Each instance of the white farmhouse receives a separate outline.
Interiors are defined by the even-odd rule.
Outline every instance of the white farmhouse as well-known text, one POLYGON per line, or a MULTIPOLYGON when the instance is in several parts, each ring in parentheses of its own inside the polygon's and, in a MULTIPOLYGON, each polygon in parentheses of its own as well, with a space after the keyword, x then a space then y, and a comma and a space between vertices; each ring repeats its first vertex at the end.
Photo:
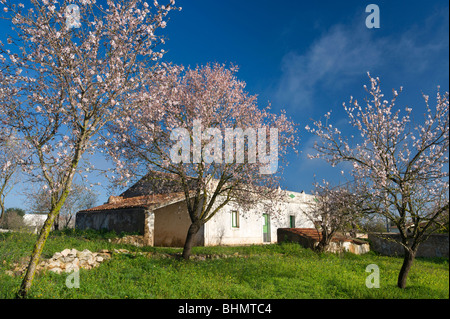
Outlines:
MULTIPOLYGON (((76 229, 102 229, 113 230, 117 232, 137 232, 144 236, 145 245, 160 246, 183 247, 188 229, 191 223, 188 213, 183 192, 175 192, 160 194, 160 189, 166 189, 168 185, 158 185, 153 182, 149 183, 143 179, 119 196, 111 196, 107 203, 93 208, 78 212, 76 218, 76 229)), ((272 243, 277 242, 277 228, 310 228, 315 226, 303 213, 308 207, 308 203, 313 200, 313 196, 297 192, 285 191, 285 201, 277 203, 276 209, 269 213, 265 211, 263 205, 246 212, 234 203, 230 203, 225 206, 200 229, 195 239, 194 246, 237 245, 272 243)))
POLYGON ((23 217, 24 224, 29 228, 31 232, 35 233, 39 232, 48 216, 46 215, 48 214, 25 214, 23 217))

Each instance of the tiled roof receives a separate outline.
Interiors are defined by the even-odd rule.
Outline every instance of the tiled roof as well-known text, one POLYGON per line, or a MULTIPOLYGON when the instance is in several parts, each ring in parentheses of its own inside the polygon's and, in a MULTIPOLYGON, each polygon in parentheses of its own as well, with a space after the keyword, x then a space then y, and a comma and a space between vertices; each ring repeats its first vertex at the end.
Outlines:
POLYGON ((168 205, 175 202, 180 201, 185 199, 184 193, 180 192, 179 193, 159 194, 148 195, 138 196, 128 198, 124 198, 120 196, 111 196, 108 201, 108 202, 102 205, 81 211, 82 212, 90 212, 110 210, 124 209, 129 208, 143 208, 158 207, 168 205))

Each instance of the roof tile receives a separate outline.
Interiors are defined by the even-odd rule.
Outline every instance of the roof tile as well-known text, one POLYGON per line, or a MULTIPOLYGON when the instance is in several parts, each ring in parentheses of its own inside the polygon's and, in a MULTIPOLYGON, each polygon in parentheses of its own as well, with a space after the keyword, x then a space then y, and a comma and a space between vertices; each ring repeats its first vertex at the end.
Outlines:
POLYGON ((128 198, 126 198, 119 196, 111 196, 108 201, 108 202, 102 205, 91 208, 81 211, 82 212, 91 212, 108 210, 112 210, 132 208, 146 208, 162 206, 184 199, 184 193, 178 192, 180 193, 158 194, 137 196, 128 198))

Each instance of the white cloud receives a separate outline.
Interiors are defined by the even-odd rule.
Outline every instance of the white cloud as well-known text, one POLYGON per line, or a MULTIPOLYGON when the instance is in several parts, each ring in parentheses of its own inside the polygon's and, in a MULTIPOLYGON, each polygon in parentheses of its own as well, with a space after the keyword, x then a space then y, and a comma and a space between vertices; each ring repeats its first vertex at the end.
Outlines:
MULTIPOLYGON (((282 75, 279 80, 275 95, 277 104, 292 110, 310 110, 314 105, 315 99, 325 90, 332 93, 337 92, 346 86, 361 78, 368 71, 377 76, 386 76, 401 81, 413 77, 420 81, 426 81, 425 75, 432 77, 440 73, 440 77, 448 75, 448 15, 441 11, 431 16, 421 25, 417 25, 400 34, 393 32, 386 36, 380 36, 379 30, 365 28, 360 21, 351 25, 336 25, 332 27, 319 38, 304 52, 287 52, 281 62, 282 75)), ((361 86, 365 83, 355 83, 361 86)))
POLYGON ((359 75, 363 74, 379 63, 382 56, 381 52, 370 36, 365 30, 361 31, 355 32, 341 25, 337 25, 311 45, 307 52, 303 54, 299 54, 295 52, 290 52, 285 55, 282 61, 282 76, 279 83, 277 94, 277 99, 281 104, 286 105, 295 106, 296 108, 307 109, 312 106, 314 95, 317 94, 318 86, 335 88, 342 86, 345 79, 355 75, 359 75))

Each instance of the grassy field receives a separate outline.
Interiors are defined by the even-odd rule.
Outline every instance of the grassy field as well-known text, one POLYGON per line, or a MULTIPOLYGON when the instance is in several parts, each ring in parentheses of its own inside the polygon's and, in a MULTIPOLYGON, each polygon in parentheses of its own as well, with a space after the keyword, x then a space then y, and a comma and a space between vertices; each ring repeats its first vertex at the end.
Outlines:
MULTIPOLYGON (((49 237, 43 253, 43 258, 50 258, 53 254, 66 248, 87 249, 94 251, 102 249, 124 248, 132 252, 152 252, 146 255, 130 254, 114 254, 112 259, 91 270, 80 270, 80 288, 66 288, 67 273, 59 275, 51 272, 44 272, 36 276, 29 298, 165 298, 202 299, 231 298, 250 299, 256 298, 273 299, 288 299, 311 298, 317 299, 338 298, 351 299, 366 298, 418 298, 422 299, 435 298, 449 298, 449 266, 448 259, 416 259, 409 276, 407 289, 401 290, 396 287, 397 276, 402 263, 402 258, 379 256, 372 252, 361 256, 346 254, 337 255, 326 253, 319 255, 296 244, 278 244, 258 246, 226 247, 194 247, 193 254, 199 255, 213 254, 231 257, 214 259, 184 261, 173 258, 161 258, 169 254, 180 253, 181 249, 147 247, 141 248, 128 245, 113 244, 107 241, 112 234, 91 232, 79 234, 55 232, 49 237), (376 264, 380 271, 380 288, 367 288, 365 284, 366 278, 369 274, 365 270, 369 264, 376 264)), ((13 298, 21 282, 20 276, 13 277, 5 273, 13 263, 30 254, 36 236, 23 233, 1 233, 0 238, 0 299, 13 298)))

